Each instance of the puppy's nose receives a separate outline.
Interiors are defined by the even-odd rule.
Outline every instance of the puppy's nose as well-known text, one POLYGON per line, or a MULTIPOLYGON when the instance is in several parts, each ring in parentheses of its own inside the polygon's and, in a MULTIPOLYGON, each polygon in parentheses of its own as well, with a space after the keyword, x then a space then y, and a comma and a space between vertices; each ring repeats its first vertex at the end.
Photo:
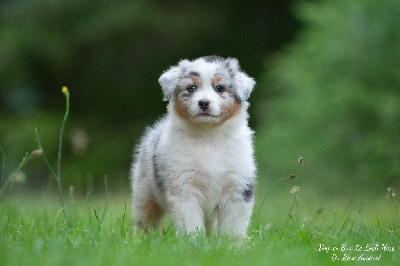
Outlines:
POLYGON ((210 104, 210 101, 206 99, 203 99, 198 102, 200 108, 204 111, 208 109, 210 104))

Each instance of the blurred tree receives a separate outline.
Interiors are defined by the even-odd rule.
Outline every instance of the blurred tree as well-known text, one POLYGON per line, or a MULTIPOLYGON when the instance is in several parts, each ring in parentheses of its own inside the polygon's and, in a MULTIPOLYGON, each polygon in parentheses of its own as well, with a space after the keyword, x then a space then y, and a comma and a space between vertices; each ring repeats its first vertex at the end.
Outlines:
POLYGON ((265 55, 280 48, 285 42, 290 41, 299 24, 291 15, 290 0, 279 1, 265 0, 244 1, 214 0, 197 1, 187 0, 162 1, 150 0, 7 0, 0 3, 0 142, 8 156, 7 166, 14 167, 28 150, 27 143, 35 147, 32 131, 27 129, 37 127, 41 133, 45 148, 49 147, 48 158, 56 158, 56 143, 50 135, 58 136, 57 130, 62 118, 64 102, 60 89, 62 85, 67 85, 71 93, 71 115, 67 124, 66 141, 64 157, 66 179, 73 184, 86 183, 87 174, 102 179, 104 174, 109 174, 111 182, 121 179, 126 181, 133 145, 144 129, 145 124, 151 123, 166 110, 157 81, 162 71, 182 58, 192 58, 212 54, 239 58, 242 66, 251 76, 262 74, 265 55), (85 154, 74 155, 74 132, 82 131, 87 137, 85 154))
POLYGON ((19 90, 37 91, 47 107, 59 106, 61 100, 53 102, 60 86, 66 84, 75 95, 72 103, 80 114, 87 112, 97 112, 103 116, 127 120, 140 119, 148 115, 152 118, 164 110, 163 105, 159 104, 160 92, 156 79, 163 70, 183 57, 195 57, 210 53, 239 57, 249 72, 261 73, 263 55, 267 52, 276 49, 291 37, 297 24, 291 18, 287 0, 278 5, 273 1, 255 1, 251 4, 247 1, 204 1, 200 3, 196 1, 160 1, 144 0, 128 1, 114 0, 110 1, 78 0, 65 1, 57 0, 21 0, 4 2, 1 7, 0 29, 1 65, 0 79, 3 90, 12 95, 19 90), (128 110, 133 111, 130 115, 120 116, 128 110), (153 111, 148 113, 149 104, 153 111))
POLYGON ((304 156, 312 182, 326 189, 336 188, 343 191, 369 187, 373 189, 395 183, 400 184, 400 2, 389 0, 360 0, 348 1, 344 0, 332 1, 325 0, 318 3, 303 3, 298 5, 297 12, 305 27, 295 42, 274 58, 277 62, 266 73, 263 85, 264 100, 258 104, 257 111, 262 117, 258 135, 259 153, 264 155, 261 159, 264 173, 278 176, 288 174, 281 169, 287 169, 290 162, 300 155, 304 156))

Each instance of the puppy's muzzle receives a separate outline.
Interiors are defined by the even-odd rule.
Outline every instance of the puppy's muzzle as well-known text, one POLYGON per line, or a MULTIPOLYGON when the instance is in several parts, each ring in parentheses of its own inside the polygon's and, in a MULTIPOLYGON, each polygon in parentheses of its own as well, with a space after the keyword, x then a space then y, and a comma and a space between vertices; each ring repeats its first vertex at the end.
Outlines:
POLYGON ((206 111, 208 109, 210 105, 210 101, 206 99, 202 99, 200 100, 199 100, 198 104, 200 109, 203 109, 201 110, 206 111))

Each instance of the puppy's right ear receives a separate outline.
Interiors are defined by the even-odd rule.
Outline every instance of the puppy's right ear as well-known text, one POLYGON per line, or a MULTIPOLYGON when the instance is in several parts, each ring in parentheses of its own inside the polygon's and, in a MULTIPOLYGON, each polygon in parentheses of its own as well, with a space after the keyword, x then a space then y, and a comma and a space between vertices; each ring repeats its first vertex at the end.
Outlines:
POLYGON ((170 100, 177 85, 178 80, 180 72, 180 70, 179 66, 175 66, 170 68, 163 73, 158 80, 159 84, 161 85, 164 96, 164 100, 170 100))
POLYGON ((158 81, 162 88, 162 89, 164 96, 164 100, 168 101, 172 99, 175 90, 181 78, 183 72, 184 67, 185 66, 183 65, 190 61, 186 60, 181 60, 177 66, 175 66, 171 67, 163 73, 160 77, 158 81))

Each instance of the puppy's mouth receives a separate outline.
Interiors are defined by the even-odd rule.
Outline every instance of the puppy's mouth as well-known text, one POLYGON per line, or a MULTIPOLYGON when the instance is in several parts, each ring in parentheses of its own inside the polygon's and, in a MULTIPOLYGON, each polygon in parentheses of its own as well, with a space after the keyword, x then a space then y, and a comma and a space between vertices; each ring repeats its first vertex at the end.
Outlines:
POLYGON ((219 116, 214 115, 207 112, 200 112, 195 116, 200 117, 207 117, 218 118, 219 116))
POLYGON ((205 117, 211 117, 212 115, 208 113, 200 113, 196 116, 205 117))

